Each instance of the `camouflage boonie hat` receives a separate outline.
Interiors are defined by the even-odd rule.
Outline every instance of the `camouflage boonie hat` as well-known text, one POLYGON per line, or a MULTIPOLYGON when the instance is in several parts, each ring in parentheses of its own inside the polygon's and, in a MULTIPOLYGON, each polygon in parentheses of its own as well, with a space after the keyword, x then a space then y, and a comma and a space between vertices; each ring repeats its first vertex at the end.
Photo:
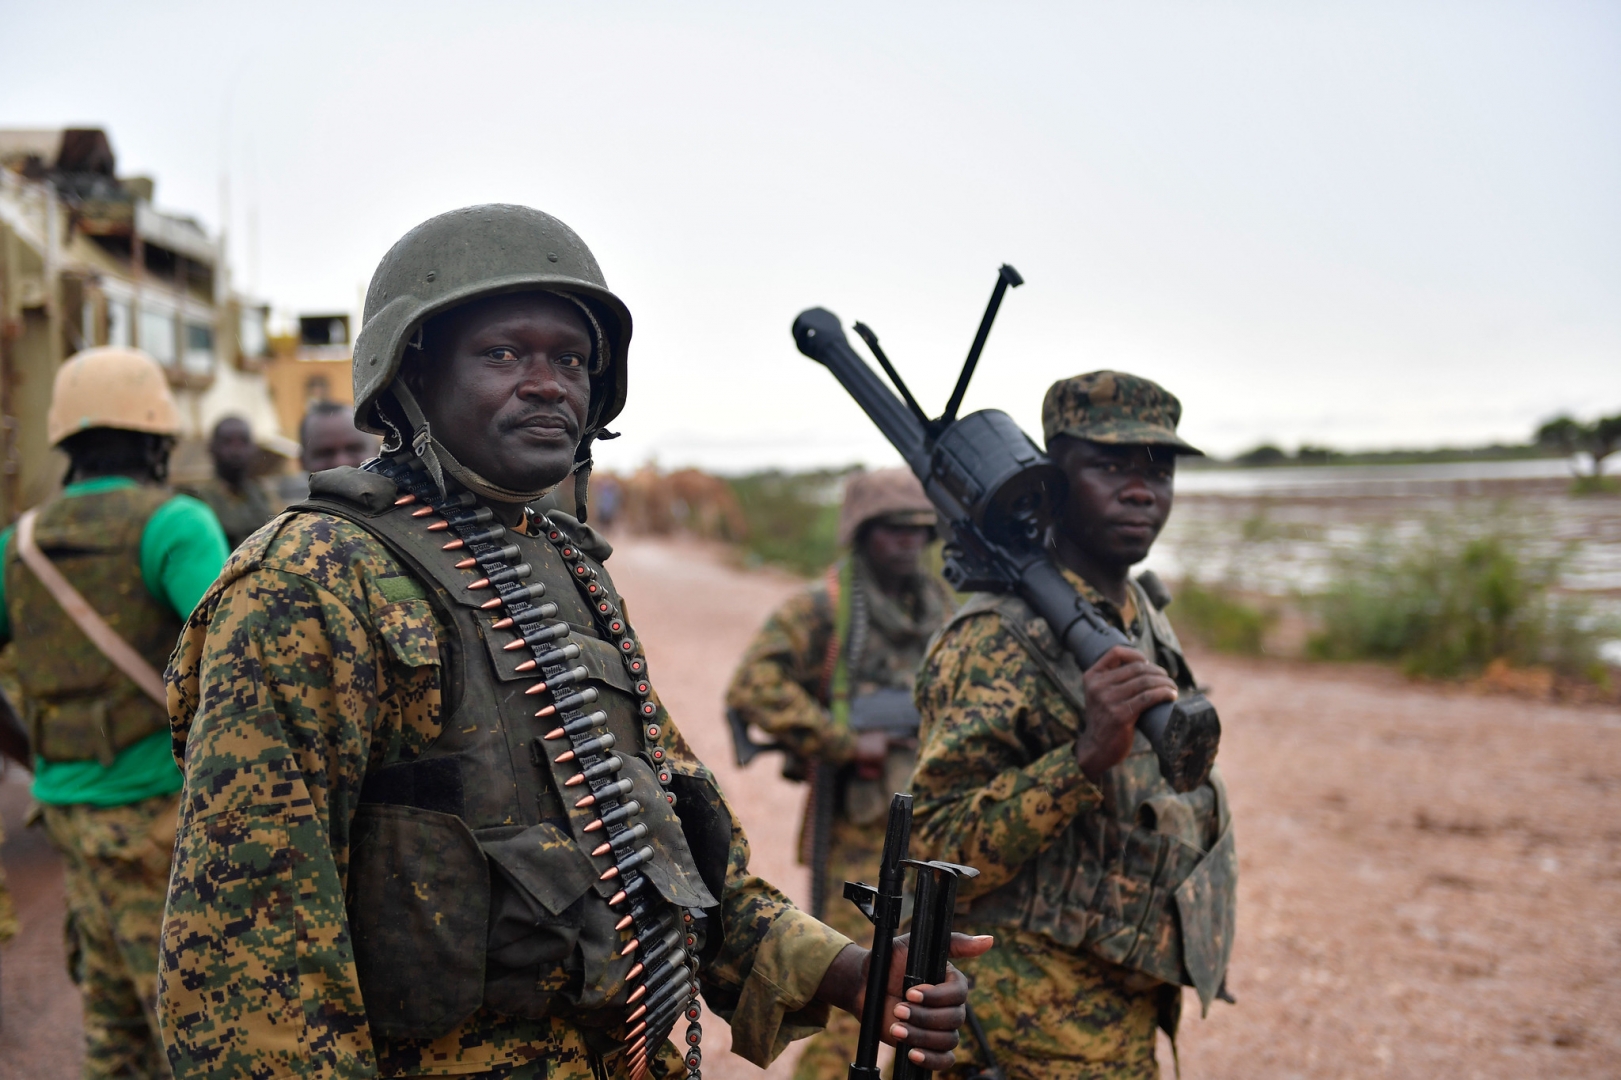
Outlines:
POLYGON ((1176 428, 1182 414, 1179 399, 1152 381, 1123 372, 1097 371, 1058 381, 1049 388, 1043 402, 1042 417, 1045 440, 1049 449, 1057 436, 1064 435, 1107 444, 1168 446, 1180 454, 1203 454, 1177 435, 1176 428))

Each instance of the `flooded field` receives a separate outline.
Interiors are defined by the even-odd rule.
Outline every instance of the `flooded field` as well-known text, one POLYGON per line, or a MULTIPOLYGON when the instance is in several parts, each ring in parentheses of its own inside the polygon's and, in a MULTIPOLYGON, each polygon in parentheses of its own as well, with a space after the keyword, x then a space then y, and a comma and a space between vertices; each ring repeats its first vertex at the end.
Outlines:
MULTIPOLYGON (((1322 590, 1339 559, 1381 538, 1395 545, 1447 531, 1467 537, 1489 533, 1506 537, 1531 560, 1562 558, 1558 579, 1561 591, 1586 601, 1594 619, 1621 620, 1621 497, 1571 495, 1571 464, 1560 459, 1402 466, 1187 470, 1178 475, 1176 511, 1147 565, 1171 580, 1192 576, 1203 582, 1220 582, 1247 593, 1285 599, 1322 590)), ((1607 658, 1621 664, 1621 641, 1607 649, 1607 658)))

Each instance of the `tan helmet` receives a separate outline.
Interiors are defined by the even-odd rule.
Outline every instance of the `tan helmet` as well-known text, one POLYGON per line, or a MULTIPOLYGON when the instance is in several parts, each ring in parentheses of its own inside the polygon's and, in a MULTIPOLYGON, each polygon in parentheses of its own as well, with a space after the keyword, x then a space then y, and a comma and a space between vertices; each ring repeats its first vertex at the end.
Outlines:
POLYGON ((180 434, 179 413, 164 371, 150 355, 138 349, 108 346, 83 350, 66 360, 56 374, 47 420, 48 443, 53 447, 77 432, 93 428, 110 428, 173 436, 180 434))
POLYGON ((908 468, 898 467, 855 474, 847 483, 837 529, 837 542, 845 548, 854 545, 863 526, 873 521, 882 520, 888 524, 933 527, 937 524, 937 514, 919 482, 908 468))

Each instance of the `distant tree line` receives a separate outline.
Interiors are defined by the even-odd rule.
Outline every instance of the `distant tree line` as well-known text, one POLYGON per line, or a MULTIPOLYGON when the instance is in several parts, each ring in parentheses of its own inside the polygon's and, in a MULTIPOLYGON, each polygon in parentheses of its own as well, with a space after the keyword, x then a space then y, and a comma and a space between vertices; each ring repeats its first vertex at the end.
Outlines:
POLYGON ((1541 424, 1529 442, 1522 444, 1496 444, 1472 448, 1400 449, 1384 451, 1347 452, 1306 444, 1291 453, 1269 442, 1233 457, 1230 463, 1245 467, 1300 466, 1339 464, 1408 464, 1479 460, 1509 460, 1551 456, 1567 457, 1586 452, 1592 459, 1592 477, 1601 477, 1604 459, 1621 450, 1621 413, 1584 423, 1564 414, 1541 424))
POLYGON ((1536 444, 1552 448, 1566 457, 1581 452, 1587 453, 1592 459, 1592 477, 1602 476, 1603 460, 1621 448, 1621 413, 1586 423, 1580 422, 1566 415, 1559 416, 1541 425, 1535 435, 1536 444))

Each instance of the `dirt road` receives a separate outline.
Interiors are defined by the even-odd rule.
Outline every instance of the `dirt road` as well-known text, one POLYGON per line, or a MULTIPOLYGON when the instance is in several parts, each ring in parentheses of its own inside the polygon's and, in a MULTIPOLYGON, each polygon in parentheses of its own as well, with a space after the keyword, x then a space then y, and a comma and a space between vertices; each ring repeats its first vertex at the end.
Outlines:
MULTIPOLYGON (((1226 732, 1221 758, 1234 801, 1241 856, 1239 929, 1229 985, 1240 1004, 1216 1006, 1204 1022, 1191 1004, 1180 1047, 1185 1078, 1621 1076, 1621 713, 1613 708, 1568 707, 1416 687, 1380 670, 1194 657, 1223 713, 1226 732)), ((733 661, 768 610, 799 586, 783 574, 733 571, 711 549, 680 542, 630 541, 609 562, 648 648, 655 684, 691 741, 716 772, 749 830, 757 870, 801 899, 807 882, 792 857, 801 790, 778 779, 770 762, 734 769, 719 703, 733 661)), ((25 934, 2 952, 5 1031, 0 1032, 0 1076, 70 1077, 76 1026, 70 987, 60 973, 60 889, 37 832, 11 833, 3 855, 22 900, 25 934)), ((721 1080, 760 1074, 724 1052, 724 1024, 706 1020, 706 1074, 721 1080)), ((0 785, 9 831, 21 804, 16 786, 0 785)), ((769 1074, 786 1077, 790 1053, 769 1074)))

